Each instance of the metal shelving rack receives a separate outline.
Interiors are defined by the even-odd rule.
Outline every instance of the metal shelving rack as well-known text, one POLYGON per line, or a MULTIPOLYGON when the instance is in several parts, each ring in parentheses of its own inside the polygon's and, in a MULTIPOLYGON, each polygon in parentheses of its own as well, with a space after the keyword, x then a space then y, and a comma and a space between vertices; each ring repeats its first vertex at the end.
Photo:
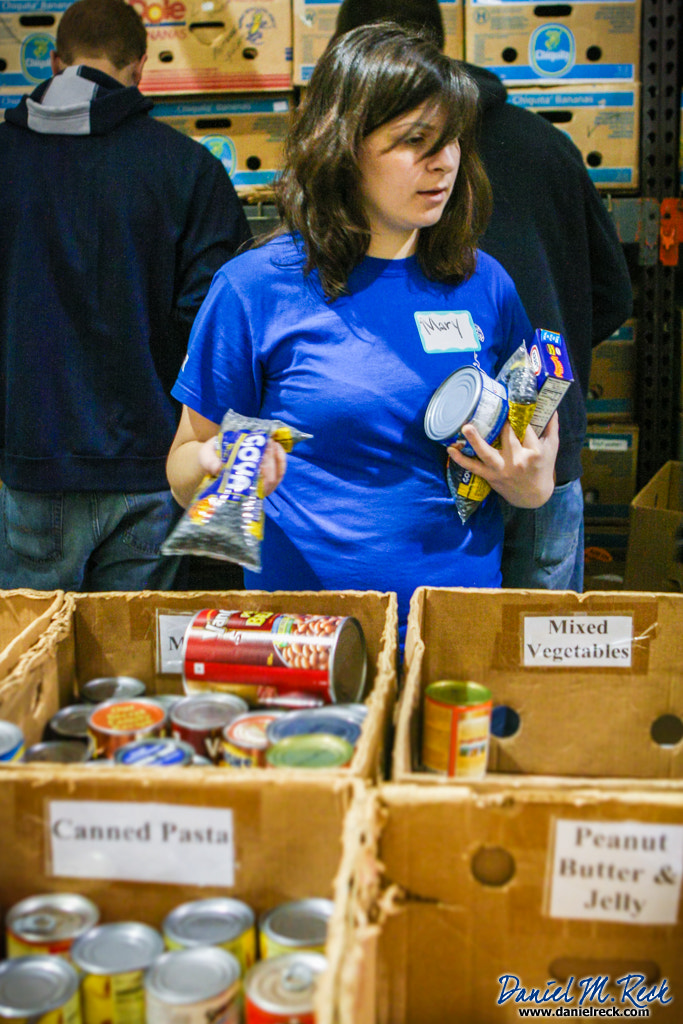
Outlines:
POLYGON ((680 0, 643 0, 641 81, 642 90, 641 152, 640 157, 643 235, 640 240, 641 255, 636 290, 637 341, 636 350, 636 421, 639 426, 638 487, 642 487, 667 460, 676 458, 679 403, 680 341, 676 336, 676 267, 663 265, 659 258, 659 208, 662 201, 678 195, 682 18, 683 4, 680 0), (652 232, 648 234, 646 225, 654 223, 657 242, 652 252, 652 232))

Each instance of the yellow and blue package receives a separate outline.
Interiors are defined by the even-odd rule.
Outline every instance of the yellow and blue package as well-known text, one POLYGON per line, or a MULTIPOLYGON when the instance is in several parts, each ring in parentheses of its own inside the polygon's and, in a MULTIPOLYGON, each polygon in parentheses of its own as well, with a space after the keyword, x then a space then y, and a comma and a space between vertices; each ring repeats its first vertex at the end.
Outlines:
POLYGON ((206 475, 200 483, 188 507, 175 528, 161 548, 163 554, 172 555, 182 554, 201 555, 238 563, 253 571, 261 571, 261 547, 264 525, 263 493, 260 477, 261 464, 270 438, 280 443, 290 453, 295 444, 312 436, 297 430, 280 421, 246 417, 229 409, 223 418, 217 440, 217 448, 223 467, 218 476, 206 475))

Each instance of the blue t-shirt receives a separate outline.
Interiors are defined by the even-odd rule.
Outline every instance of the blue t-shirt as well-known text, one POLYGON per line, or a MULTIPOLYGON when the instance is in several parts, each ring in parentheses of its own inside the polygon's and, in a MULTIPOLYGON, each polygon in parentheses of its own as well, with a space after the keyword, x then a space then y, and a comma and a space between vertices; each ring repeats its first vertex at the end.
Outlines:
POLYGON ((349 278, 350 294, 330 303, 324 297, 316 271, 305 277, 301 252, 292 236, 284 236, 234 258, 218 272, 194 324, 188 355, 173 391, 174 397, 217 424, 228 408, 249 416, 276 418, 313 435, 290 453, 285 478, 265 503, 267 517, 260 573, 245 572, 245 586, 260 589, 397 591, 401 621, 405 622, 410 596, 417 586, 499 587, 503 522, 496 498, 491 495, 463 526, 445 481, 446 449, 425 435, 423 420, 432 393, 452 371, 475 362, 492 377, 523 340, 531 341, 532 329, 510 278, 497 261, 479 252, 476 273, 459 287, 429 282, 415 259, 388 260, 366 257, 349 278))

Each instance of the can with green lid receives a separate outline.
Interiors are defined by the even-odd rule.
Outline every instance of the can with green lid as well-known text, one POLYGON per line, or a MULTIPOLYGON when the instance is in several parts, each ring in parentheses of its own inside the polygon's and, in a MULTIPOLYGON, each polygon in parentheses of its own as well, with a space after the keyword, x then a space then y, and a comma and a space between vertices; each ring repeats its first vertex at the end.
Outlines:
POLYGON ((305 768, 334 769, 348 766, 353 756, 354 748, 352 744, 342 737, 329 733, 314 733, 289 736, 273 744, 266 752, 266 766, 273 768, 305 768))

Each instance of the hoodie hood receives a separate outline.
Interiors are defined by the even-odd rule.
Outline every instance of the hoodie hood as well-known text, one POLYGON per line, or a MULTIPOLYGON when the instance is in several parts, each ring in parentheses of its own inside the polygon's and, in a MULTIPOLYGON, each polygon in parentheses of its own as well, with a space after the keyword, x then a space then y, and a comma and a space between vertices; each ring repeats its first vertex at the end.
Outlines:
POLYGON ((507 89, 501 80, 492 72, 486 69, 466 62, 465 67, 478 86, 483 110, 487 111, 494 107, 503 105, 507 100, 507 89))
POLYGON ((5 118, 8 122, 41 134, 78 135, 101 135, 107 133, 133 114, 146 112, 153 107, 152 101, 143 96, 137 88, 124 86, 109 75, 84 65, 66 67, 64 71, 38 86, 30 96, 24 96, 17 106, 6 111, 5 118))

